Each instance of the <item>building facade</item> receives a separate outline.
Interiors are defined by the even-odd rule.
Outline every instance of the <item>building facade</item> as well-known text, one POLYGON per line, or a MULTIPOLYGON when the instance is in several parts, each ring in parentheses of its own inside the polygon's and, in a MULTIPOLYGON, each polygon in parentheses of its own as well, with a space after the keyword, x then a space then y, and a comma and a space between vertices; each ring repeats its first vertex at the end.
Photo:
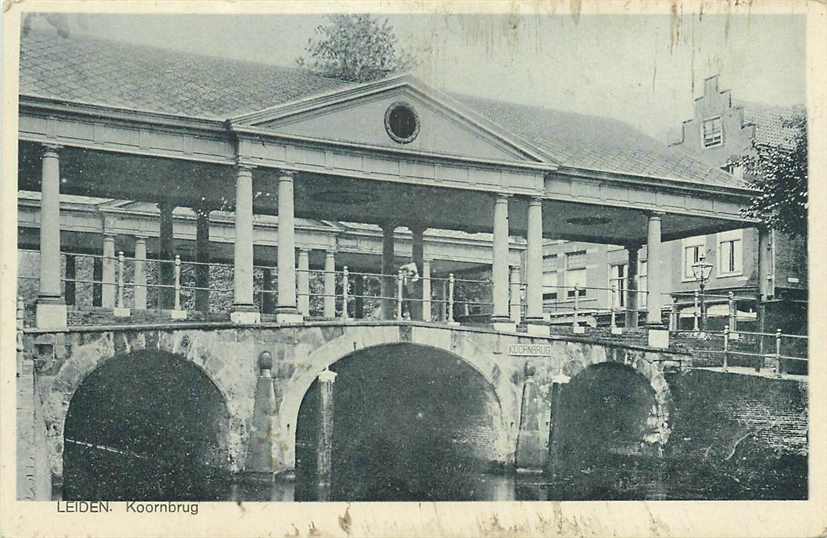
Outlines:
MULTIPOLYGON (((705 290, 708 321, 712 328, 720 329, 729 322, 729 294, 733 293, 737 309, 738 323, 755 330, 794 332, 806 332, 807 271, 806 243, 799 239, 791 239, 776 231, 751 227, 695 236, 664 242, 668 263, 666 288, 670 296, 666 304, 679 310, 679 327, 693 328, 697 311, 695 293, 699 287, 691 267, 702 258, 712 266, 705 290)), ((751 151, 754 144, 771 144, 789 148, 794 132, 785 122, 804 109, 796 107, 771 107, 759 104, 733 102, 730 90, 720 91, 717 75, 705 80, 703 95, 694 100, 695 117, 682 123, 680 139, 669 146, 689 153, 710 166, 727 171, 736 183, 743 179, 743 170, 732 162, 751 151)), ((554 319, 556 312, 567 321, 567 314, 573 307, 572 290, 561 290, 568 295, 563 297, 556 288, 581 285, 579 306, 587 311, 594 311, 604 323, 611 309, 621 309, 627 306, 626 294, 612 291, 623 290, 629 275, 628 247, 565 241, 550 241, 545 245, 544 296, 546 312, 554 319)), ((640 292, 637 307, 643 310, 646 304, 646 245, 638 250, 635 279, 640 292)))

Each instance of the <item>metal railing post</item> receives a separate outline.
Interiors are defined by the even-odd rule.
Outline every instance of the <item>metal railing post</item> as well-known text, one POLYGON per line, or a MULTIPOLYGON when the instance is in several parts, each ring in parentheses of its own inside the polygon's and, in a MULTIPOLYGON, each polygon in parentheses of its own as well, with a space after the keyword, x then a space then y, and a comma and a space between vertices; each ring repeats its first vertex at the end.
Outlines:
POLYGON ((578 318, 579 300, 579 296, 578 298, 579 292, 578 287, 576 284, 574 287, 574 307, 572 327, 576 331, 579 325, 578 318))
POLYGON ((181 310, 180 295, 181 287, 180 283, 181 271, 181 264, 180 255, 175 254, 175 262, 174 283, 174 310, 181 310))
POLYGON ((123 308, 124 304, 123 296, 124 288, 124 263, 125 265, 124 255, 123 251, 118 251, 118 272, 117 277, 118 283, 118 287, 117 304, 118 308, 123 308))
POLYGON ((673 295, 672 300, 672 309, 670 313, 670 331, 678 331, 679 327, 679 318, 678 297, 673 295))
POLYGON ((449 273, 448 286, 448 290, 447 313, 446 318, 449 323, 454 323, 454 292, 455 282, 453 273, 449 273))
POLYGON ((616 332, 616 308, 615 304, 616 296, 616 284, 613 284, 610 290, 610 328, 612 332, 616 332))
POLYGON ((729 341, 729 326, 725 324, 723 331, 723 345, 724 349, 723 358, 723 370, 728 371, 728 351, 729 341))
POLYGON ((403 275, 400 269, 397 274, 397 319, 402 321, 403 303, 403 275))
POLYGON ((343 296, 342 305, 342 318, 345 320, 349 319, 348 307, 349 297, 348 286, 349 288, 349 271, 347 266, 344 266, 342 276, 342 298, 343 296))
POLYGON ((777 367, 777 376, 781 377, 784 372, 783 369, 783 363, 781 357, 781 337, 782 335, 780 327, 776 332, 776 346, 775 344, 776 351, 775 351, 777 367))
POLYGON ((734 294, 731 290, 728 294, 728 302, 729 324, 730 328, 733 333, 737 333, 737 307, 734 296, 734 294))

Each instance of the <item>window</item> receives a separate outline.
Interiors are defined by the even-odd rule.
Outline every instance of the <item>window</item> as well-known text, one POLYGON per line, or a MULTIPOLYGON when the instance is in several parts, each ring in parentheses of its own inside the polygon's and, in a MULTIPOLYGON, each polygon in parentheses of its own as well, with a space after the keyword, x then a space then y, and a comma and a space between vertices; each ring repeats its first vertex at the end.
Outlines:
POLYGON ((419 132, 419 119, 417 113, 410 104, 402 102, 396 102, 389 106, 385 114, 385 128, 390 137, 397 142, 402 143, 408 143, 413 141, 417 136, 419 132))
POLYGON ((545 272, 543 276, 543 300, 557 300, 558 296, 558 275, 556 271, 545 272))
POLYGON ((621 308, 625 307, 626 298, 625 296, 627 272, 627 264, 619 264, 610 266, 610 288, 616 291, 611 295, 612 299, 612 306, 615 308, 621 308))
POLYGON ((698 262, 703 254, 703 243, 695 243, 688 245, 684 244, 683 251, 683 280, 695 280, 695 274, 692 270, 692 266, 698 262))
POLYGON ((703 147, 708 148, 718 146, 723 143, 722 121, 720 117, 714 117, 703 121, 703 147))
POLYGON ((586 289, 584 289, 586 285, 586 268, 580 269, 569 269, 566 273, 566 290, 568 298, 573 298, 575 294, 574 286, 578 286, 577 294, 581 297, 586 295, 586 289))
POLYGON ((738 179, 743 179, 743 165, 731 163, 721 168, 725 171, 731 174, 738 179))
POLYGON ((733 230, 735 231, 720 233, 718 235, 718 272, 720 276, 741 274, 742 270, 742 230, 733 230))
POLYGON ((587 252, 584 250, 572 252, 566 254, 566 265, 567 269, 584 268, 586 267, 586 260, 587 252))

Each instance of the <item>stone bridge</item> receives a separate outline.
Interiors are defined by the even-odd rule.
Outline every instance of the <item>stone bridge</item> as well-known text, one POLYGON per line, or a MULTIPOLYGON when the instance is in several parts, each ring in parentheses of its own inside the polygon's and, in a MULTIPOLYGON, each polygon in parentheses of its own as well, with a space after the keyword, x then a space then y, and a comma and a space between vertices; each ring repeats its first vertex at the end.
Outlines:
MULTIPOLYGON (((226 323, 186 323, 89 327, 74 327, 57 332, 31 329, 24 332, 22 361, 33 360, 32 380, 39 421, 23 422, 18 427, 42 428, 52 480, 61 481, 68 415, 83 415, 81 388, 113 369, 101 387, 123 394, 142 389, 127 377, 138 371, 154 372, 156 361, 175 363, 178 368, 157 373, 169 378, 186 369, 210 386, 216 398, 183 393, 180 400, 198 399, 197 420, 212 428, 207 448, 198 455, 204 462, 234 473, 289 473, 296 468, 297 427, 303 400, 323 372, 336 370, 343 358, 357 362, 367 354, 391 355, 404 351, 409 358, 425 353, 470 372, 484 388, 493 441, 486 457, 500 464, 528 469, 544 469, 548 461, 550 432, 554 427, 555 394, 574 387, 585 372, 609 366, 638 380, 650 396, 632 449, 656 454, 669 438, 671 395, 663 373, 679 366, 686 356, 667 351, 573 337, 538 336, 420 322, 330 321, 292 325, 263 323, 248 326, 226 323)), ((322 375, 322 381, 332 382, 336 375, 322 375)), ((347 385, 336 384, 336 391, 348 391, 347 385)), ((590 390, 587 382, 577 389, 590 390)))

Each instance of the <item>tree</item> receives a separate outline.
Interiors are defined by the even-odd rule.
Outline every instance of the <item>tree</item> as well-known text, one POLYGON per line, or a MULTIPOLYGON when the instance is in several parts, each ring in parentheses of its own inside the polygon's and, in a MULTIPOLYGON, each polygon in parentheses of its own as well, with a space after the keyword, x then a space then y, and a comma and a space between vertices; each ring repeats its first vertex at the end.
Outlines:
POLYGON ((398 39, 387 19, 383 21, 369 15, 334 15, 329 17, 329 23, 316 28, 317 39, 309 38, 306 50, 309 60, 302 56, 296 60, 299 65, 307 67, 323 76, 355 82, 366 82, 380 79, 395 73, 410 69, 414 64, 412 55, 399 48, 398 39))
POLYGON ((764 224, 791 237, 807 238, 808 193, 808 178, 806 113, 801 112, 785 122, 785 126, 795 129, 789 144, 771 145, 753 144, 753 152, 742 159, 741 163, 744 167, 747 185, 758 191, 748 207, 742 212, 747 216, 760 219, 764 224))

